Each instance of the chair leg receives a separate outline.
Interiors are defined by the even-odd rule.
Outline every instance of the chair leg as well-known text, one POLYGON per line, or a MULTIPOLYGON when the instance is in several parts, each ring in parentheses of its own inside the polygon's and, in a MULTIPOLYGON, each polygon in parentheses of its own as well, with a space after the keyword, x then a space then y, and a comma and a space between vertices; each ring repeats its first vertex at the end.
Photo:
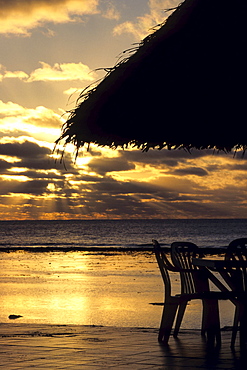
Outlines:
POLYGON ((203 299, 203 320, 202 327, 204 332, 204 329, 207 335, 207 344, 210 346, 214 346, 215 339, 216 341, 217 346, 218 346, 222 345, 221 344, 220 321, 219 312, 218 300, 214 299, 203 299))
POLYGON ((244 312, 243 305, 240 303, 239 302, 236 306, 235 310, 233 326, 232 332, 231 343, 231 348, 234 348, 237 334, 238 328, 238 324, 239 324, 241 319, 243 315, 243 310, 244 312))
POLYGON ((201 336, 204 336, 205 338, 206 332, 206 323, 207 325, 206 314, 205 305, 203 301, 202 302, 203 307, 202 312, 202 316, 201 331, 201 336))
POLYGON ((188 301, 183 301, 185 302, 182 302, 179 306, 176 322, 173 334, 174 337, 177 337, 179 332, 179 331, 182 321, 187 305, 188 301))
POLYGON ((178 301, 174 301, 170 302, 165 302, 160 326, 158 338, 159 342, 166 344, 168 343, 172 328, 178 307, 178 301))

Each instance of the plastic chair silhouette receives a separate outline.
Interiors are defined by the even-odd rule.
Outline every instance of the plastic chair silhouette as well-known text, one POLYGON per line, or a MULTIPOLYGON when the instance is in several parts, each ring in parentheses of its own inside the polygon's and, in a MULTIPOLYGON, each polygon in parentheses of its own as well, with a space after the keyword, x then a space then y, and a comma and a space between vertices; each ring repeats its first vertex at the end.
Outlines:
POLYGON ((177 337, 188 302, 194 299, 198 299, 202 300, 203 311, 202 314, 201 335, 207 335, 207 342, 209 346, 214 345, 215 339, 219 347, 221 343, 218 299, 232 299, 231 293, 225 288, 225 291, 215 291, 211 292, 209 288, 208 273, 207 269, 200 269, 192 264, 192 258, 201 256, 199 249, 195 244, 186 242, 180 242, 172 243, 171 252, 172 262, 170 262, 157 241, 153 241, 154 249, 156 257, 164 283, 165 293, 164 305, 161 322, 159 330, 158 340, 164 343, 168 343, 174 322, 176 317, 175 326, 173 336, 177 337), (177 295, 171 296, 171 284, 169 271, 175 271, 180 273, 181 292, 177 295))
MULTIPOLYGON (((164 306, 159 331, 158 340, 163 343, 168 343, 169 339, 175 319, 176 317, 175 327, 172 336, 177 337, 188 302, 194 299, 200 299, 207 298, 208 303, 208 297, 204 297, 206 293, 202 292, 202 287, 198 292, 195 286, 194 281, 195 276, 193 276, 195 271, 191 264, 186 262, 185 264, 178 262, 173 250, 175 264, 169 261, 164 252, 157 241, 154 239, 153 244, 156 257, 164 283, 165 293, 164 306), (181 293, 174 296, 171 295, 171 282, 169 274, 169 271, 178 272, 180 273, 181 281, 181 293)), ((214 315, 215 319, 217 322, 217 329, 219 333, 217 316, 219 317, 217 299, 214 305, 209 305, 204 302, 204 312, 202 320, 201 334, 205 335, 207 328, 206 324, 208 321, 208 316, 214 315)), ((196 257, 196 252, 198 252, 198 248, 193 243, 172 243, 172 249, 186 245, 186 255, 188 251, 188 247, 190 247, 191 256, 196 257)), ((203 278, 204 287, 209 291, 207 278, 203 278)), ((220 344, 220 335, 217 340, 220 344)), ((202 275, 201 271, 197 271, 202 275)))
MULTIPOLYGON (((231 342, 231 347, 233 348, 235 344, 238 328, 238 326, 241 320, 244 319, 244 307, 247 303, 246 299, 247 289, 247 266, 242 265, 240 267, 232 269, 226 269, 226 271, 228 279, 226 279, 229 285, 235 294, 237 299, 235 303, 236 307, 234 317, 231 342)), ((247 238, 240 238, 232 241, 229 245, 226 252, 225 257, 226 260, 241 261, 247 261, 247 238)))
MULTIPOLYGON (((184 300, 188 301, 192 298, 189 296, 183 295, 178 295, 172 296, 171 293, 172 289, 171 286, 171 282, 170 278, 169 271, 173 271, 178 272, 178 268, 177 270, 168 259, 157 241, 153 240, 154 250, 156 258, 163 280, 165 290, 164 291, 164 304, 162 316, 159 331, 158 338, 159 342, 168 343, 172 328, 178 308, 184 300)), ((176 331, 178 332, 180 326, 177 320, 176 325, 176 331)))
MULTIPOLYGON (((207 341, 209 345, 214 345, 215 339, 218 346, 221 344, 220 321, 218 299, 229 299, 231 295, 226 292, 210 291, 208 270, 193 265, 192 259, 196 257, 202 257, 199 249, 195 244, 187 242, 176 242, 171 244, 171 255, 174 266, 180 269, 181 290, 181 294, 191 295, 195 299, 200 299, 202 302, 202 320, 201 335, 207 335, 207 341)), ((178 315, 178 321, 182 323, 183 316, 188 302, 184 301, 181 305, 179 314, 178 315)))

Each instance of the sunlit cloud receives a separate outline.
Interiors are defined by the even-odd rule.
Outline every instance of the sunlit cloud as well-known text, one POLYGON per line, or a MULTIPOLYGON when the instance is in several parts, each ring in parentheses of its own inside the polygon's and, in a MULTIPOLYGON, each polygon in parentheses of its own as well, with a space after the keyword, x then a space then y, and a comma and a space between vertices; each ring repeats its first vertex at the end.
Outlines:
POLYGON ((3 78, 16 78, 21 80, 29 78, 28 77, 28 76, 25 72, 21 71, 16 71, 12 72, 10 71, 6 71, 2 77, 3 78))
POLYGON ((25 36, 29 36, 32 29, 39 27, 49 22, 55 23, 66 23, 76 21, 80 21, 80 16, 98 13, 98 8, 99 0, 23 0, 2 0, 1 3, 0 28, 0 33, 5 34, 15 34, 25 36))
POLYGON ((38 81, 59 81, 80 80, 92 82, 97 77, 96 73, 91 71, 90 68, 82 63, 61 63, 63 64, 56 63, 53 67, 44 62, 40 62, 42 67, 37 69, 31 73, 27 81, 29 82, 38 81))
POLYGON ((144 38, 147 34, 147 26, 143 27, 143 25, 139 23, 143 23, 140 19, 137 25, 129 21, 127 21, 118 25, 114 28, 113 33, 115 35, 120 35, 124 33, 129 33, 134 35, 135 39, 139 40, 144 38))
POLYGON ((0 82, 4 79, 12 78, 16 78, 22 80, 26 82, 43 81, 73 81, 77 80, 81 81, 92 82, 97 78, 97 72, 93 71, 86 65, 80 62, 78 63, 56 63, 52 66, 44 62, 40 62, 42 68, 38 68, 31 72, 31 74, 29 75, 23 71, 7 71, 4 66, 0 65, 0 82))
POLYGON ((149 0, 148 4, 150 9, 150 12, 138 17, 137 18, 136 22, 126 21, 116 26, 113 31, 113 35, 120 35, 125 33, 129 33, 134 35, 135 39, 139 40, 144 38, 151 32, 154 27, 163 22, 170 13, 166 11, 175 7, 182 1, 178 0, 149 0))
POLYGON ((8 102, 6 103, 0 100, 0 117, 11 116, 22 115, 23 113, 24 108, 17 104, 12 102, 8 102))
MULTIPOLYGON (((17 139, 12 138, 0 139, 0 155, 8 157, 13 158, 19 158, 19 160, 23 160, 25 158, 29 158, 33 159, 37 157, 44 156, 50 154, 50 149, 41 144, 43 143, 36 141, 33 139, 29 140, 28 138, 21 137, 17 139)), ((18 164, 18 168, 23 167, 18 163, 18 164)), ((16 159, 15 161, 11 163, 16 163, 16 159)))
POLYGON ((43 106, 39 106, 33 109, 23 107, 15 103, 11 102, 4 103, 4 102, 0 100, 0 137, 10 136, 15 137, 26 135, 41 140, 46 140, 50 142, 54 145, 55 138, 59 135, 61 128, 63 122, 62 117, 57 114, 52 110, 44 107, 43 106))

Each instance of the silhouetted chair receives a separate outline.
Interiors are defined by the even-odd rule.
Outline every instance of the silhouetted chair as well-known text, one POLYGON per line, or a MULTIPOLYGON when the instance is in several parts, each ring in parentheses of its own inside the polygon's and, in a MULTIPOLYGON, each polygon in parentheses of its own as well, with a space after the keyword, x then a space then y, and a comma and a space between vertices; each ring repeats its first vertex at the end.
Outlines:
POLYGON ((172 330, 173 324, 176 318, 175 326, 173 336, 177 337, 187 304, 190 300, 197 299, 202 299, 203 305, 203 313, 201 331, 202 336, 207 332, 208 338, 208 344, 213 343, 216 335, 218 345, 220 342, 220 326, 219 321, 218 298, 225 299, 226 294, 222 292, 210 292, 207 274, 207 270, 199 269, 192 265, 192 257, 199 256, 199 250, 196 245, 189 243, 172 243, 172 261, 171 263, 157 241, 153 240, 153 244, 156 257, 164 283, 165 293, 164 305, 160 327, 159 331, 158 340, 167 344, 172 330), (171 283, 168 271, 179 272, 181 279, 181 293, 174 296, 171 295, 171 283))
MULTIPOLYGON (((235 344, 238 328, 238 326, 241 320, 246 318, 243 317, 244 313, 244 307, 247 303, 246 295, 247 293, 247 268, 244 264, 236 268, 226 268, 226 274, 225 278, 232 290, 236 294, 237 302, 234 317, 233 328, 232 333, 231 344, 232 349, 235 344)), ((232 241, 229 245, 226 252, 225 259, 235 261, 247 261, 247 238, 240 238, 232 241)))
MULTIPOLYGON (((192 264, 192 259, 196 257, 201 257, 199 249, 195 244, 187 242, 176 242, 171 244, 171 255, 174 266, 180 269, 181 290, 181 294, 194 295, 195 299, 201 299, 203 308, 202 317, 202 327, 201 334, 207 334, 207 340, 209 345, 213 345, 216 338, 217 345, 221 345, 220 322, 218 300, 221 299, 229 299, 228 292, 222 292, 210 291, 209 285, 208 272, 206 269, 198 267, 192 264)), ((178 321, 182 322, 183 316, 186 308, 187 302, 183 302, 180 311, 180 318, 178 315, 178 321)))
MULTIPOLYGON (((160 326, 158 338, 159 342, 168 343, 175 317, 178 309, 183 302, 184 301, 189 301, 192 297, 187 295, 183 295, 179 294, 174 296, 171 295, 172 290, 171 286, 171 282, 169 274, 169 271, 178 272, 178 269, 173 266, 166 256, 164 252, 157 241, 153 239, 154 250, 156 258, 161 274, 164 284, 164 306, 160 326)), ((176 323, 177 331, 179 330, 179 323, 176 323)))
MULTIPOLYGON (((159 333, 159 341, 168 342, 174 320, 177 315, 174 332, 175 338, 178 334, 179 330, 188 301, 194 299, 198 299, 202 300, 203 311, 202 316, 201 335, 207 334, 207 342, 209 346, 214 345, 215 339, 218 347, 221 343, 218 299, 232 299, 233 295, 216 279, 216 285, 224 290, 220 291, 210 291, 209 286, 209 276, 210 272, 205 268, 200 268, 193 265, 192 259, 196 257, 203 257, 199 249, 195 244, 186 242, 180 242, 172 243, 171 250, 172 263, 168 261, 165 255, 162 251, 157 241, 154 241, 155 253, 165 285, 165 300, 163 313, 159 333), (175 296, 171 296, 171 289, 168 270, 180 272, 181 293, 175 296), (162 273, 165 269, 166 271, 162 273)), ((211 281, 213 277, 211 273, 210 277, 211 281)))

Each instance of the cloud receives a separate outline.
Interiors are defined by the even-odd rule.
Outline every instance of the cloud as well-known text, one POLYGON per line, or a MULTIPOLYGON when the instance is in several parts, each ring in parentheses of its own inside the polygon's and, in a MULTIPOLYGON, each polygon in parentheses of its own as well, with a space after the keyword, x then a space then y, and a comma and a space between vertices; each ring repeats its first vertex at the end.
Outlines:
POLYGON ((104 175, 109 172, 120 171, 125 171, 132 170, 136 169, 134 164, 120 158, 95 158, 97 159, 92 159, 88 165, 89 168, 93 171, 101 175, 104 175))
POLYGON ((6 173, 6 170, 11 168, 12 166, 12 164, 4 160, 0 159, 0 173, 6 173))
POLYGON ((15 166, 18 167, 24 167, 29 169, 42 170, 46 170, 53 169, 55 166, 55 161, 51 158, 40 156, 35 156, 37 157, 32 157, 23 159, 15 166))
POLYGON ((43 25, 48 22, 57 23, 65 23, 72 22, 76 20, 78 21, 78 17, 89 14, 95 14, 99 12, 98 9, 99 0, 2 0, 1 3, 0 28, 0 33, 5 34, 15 34, 25 36, 30 35, 30 31, 35 28, 43 25))
POLYGON ((63 63, 59 64, 59 63, 54 64, 54 66, 50 66, 49 64, 44 62, 40 62, 42 67, 37 69, 32 72, 26 82, 41 81, 69 81, 76 80, 93 82, 97 76, 95 72, 92 72, 88 66, 81 63, 63 63))
POLYGON ((138 17, 136 22, 127 21, 120 24, 115 27, 113 31, 113 35, 120 35, 124 33, 129 33, 133 35, 138 40, 142 39, 147 36, 154 27, 159 24, 163 22, 168 15, 165 10, 173 8, 177 6, 181 1, 179 0, 149 0, 149 4, 150 12, 145 14, 142 16, 138 17))
MULTIPOLYGON (((55 168, 55 160, 50 157, 52 151, 47 148, 38 145, 38 144, 26 140, 26 141, 22 142, 0 143, 0 155, 7 157, 12 158, 11 167, 18 168, 23 168, 39 170, 49 170, 55 168)), ((17 172, 17 175, 20 176, 20 172, 17 172)), ((22 173, 21 175, 26 175, 26 173, 22 173)), ((10 168, 10 164, 8 164, 8 168, 10 168)), ((12 172, 13 176, 16 172, 12 172)))
POLYGON ((158 186, 163 189, 167 191, 174 191, 180 194, 194 194, 200 192, 206 191, 206 189, 204 185, 198 184, 192 180, 187 178, 179 178, 172 176, 164 176, 161 174, 158 176, 153 180, 151 182, 154 186, 158 186))
POLYGON ((60 132, 63 121, 60 115, 56 113, 52 110, 44 107, 43 106, 39 106, 33 109, 26 108, 18 104, 11 102, 6 103, 0 100, 0 136, 3 137, 7 135, 16 137, 25 135, 26 136, 31 136, 39 140, 44 140, 49 141, 53 143, 58 136, 60 132))
POLYGON ((5 78, 16 78, 21 80, 25 80, 29 77, 28 76, 25 72, 21 71, 17 71, 11 72, 12 71, 7 71, 3 74, 5 75, 2 75, 2 79, 5 78))
POLYGON ((205 169, 198 167, 188 167, 184 168, 180 168, 176 169, 171 173, 178 176, 186 176, 190 175, 201 176, 199 177, 208 175, 208 173, 205 169))
POLYGON ((106 9, 102 11, 102 16, 105 18, 113 20, 119 20, 120 18, 120 13, 116 8, 114 4, 109 1, 108 1, 104 4, 106 4, 106 9))
POLYGON ((121 217, 125 218, 136 217, 149 217, 156 212, 152 205, 157 199, 157 204, 161 204, 163 202, 167 203, 167 210, 169 207, 169 202, 180 198, 176 191, 165 191, 161 186, 137 181, 118 181, 109 176, 100 179, 91 185, 92 192, 87 192, 91 188, 84 183, 78 189, 78 197, 71 199, 73 205, 73 209, 86 215, 92 217, 99 215, 106 217, 111 217, 116 218, 121 217))
POLYGON ((38 128, 46 127, 47 128, 55 128, 60 129, 62 123, 61 118, 61 117, 52 110, 44 107, 43 106, 39 106, 34 109, 26 110, 26 114, 23 118, 23 123, 33 125, 38 128))
POLYGON ((175 167, 179 164, 186 162, 190 160, 204 157, 213 155, 213 150, 194 150, 190 152, 183 150, 152 150, 152 149, 147 152, 142 152, 139 150, 123 151, 119 151, 120 155, 129 161, 140 163, 147 165, 147 164, 160 167, 163 166, 175 167))
POLYGON ((40 146, 32 142, 25 141, 22 143, 18 142, 6 143, 0 143, 0 155, 12 156, 17 157, 22 159, 27 158, 33 158, 42 156, 42 157, 48 154, 50 154, 50 150, 44 147, 40 147, 40 146))
POLYGON ((55 32, 55 31, 48 28, 49 29, 47 29, 43 31, 42 32, 43 35, 49 38, 54 37, 56 33, 55 32))
POLYGON ((226 165, 226 169, 230 171, 242 171, 246 172, 247 170, 247 159, 245 158, 241 158, 241 161, 234 161, 231 163, 226 165))
MULTIPOLYGON (((56 162, 51 156, 51 151, 47 148, 33 142, 28 141, 20 142, 16 140, 16 142, 0 143, 0 194, 3 196, 8 196, 11 203, 15 202, 13 198, 15 194, 22 197, 16 202, 18 209, 23 202, 23 200, 26 196, 35 197, 42 197, 43 201, 50 195, 52 199, 56 194, 61 197, 65 197, 65 189, 67 189, 67 194, 70 198, 75 192, 73 185, 67 180, 67 176, 76 178, 79 172, 75 170, 71 162, 67 160, 67 171, 63 168, 62 164, 56 162)), ((32 214, 36 214, 35 209, 32 214)))
POLYGON ((24 114, 23 113, 24 108, 17 104, 12 102, 8 102, 6 103, 1 100, 0 101, 0 117, 13 116, 20 115, 24 114))
MULTIPOLYGON (((237 214, 242 217, 246 217, 246 179, 236 184, 234 180, 230 182, 230 177, 223 182, 224 175, 220 176, 221 166, 217 171, 217 184, 213 189, 205 182, 209 177, 208 184, 216 180, 210 172, 207 176, 200 176, 200 181, 196 181, 198 177, 190 178, 183 176, 163 175, 161 170, 157 170, 156 174, 152 180, 148 181, 144 177, 137 180, 122 180, 114 177, 114 170, 120 171, 124 177, 124 171, 128 171, 129 165, 124 158, 102 158, 102 169, 99 158, 92 157, 92 167, 89 161, 89 171, 94 169, 96 174, 91 176, 84 165, 77 170, 70 165, 67 172, 55 166, 53 161, 49 157, 49 150, 35 143, 28 142, 0 144, 0 156, 17 160, 12 163, 4 160, 0 161, 0 170, 2 167, 3 180, 0 184, 0 194, 9 197, 12 203, 16 202, 15 217, 22 217, 24 204, 28 204, 28 217, 42 218, 46 214, 50 214, 50 218, 63 216, 70 218, 79 217, 83 218, 106 217, 110 218, 151 217, 185 218, 194 217, 233 217, 237 214), (22 201, 13 200, 15 196, 24 197, 22 201), (6 181, 6 173, 9 173, 9 182, 6 181), (10 171, 11 166, 20 170, 10 171), (29 194, 29 201, 25 200, 29 194), (112 161, 113 167, 109 166, 112 161), (26 181, 22 180, 25 175, 26 181)), ((190 166, 191 158, 188 163, 183 162, 183 168, 188 167, 188 173, 198 173, 200 166, 190 166)), ((240 167, 234 171, 235 179, 244 168, 240 167)), ((222 157, 212 156, 214 161, 222 161, 222 157)), ((205 162, 208 158, 203 156, 198 159, 205 162)), ((222 162, 226 174, 228 166, 222 162)), ((233 161, 232 157, 229 162, 233 161)))
MULTIPOLYGON (((47 169, 42 169, 38 171, 37 171, 34 169, 30 170, 26 170, 18 172, 19 177, 20 176, 24 176, 30 179, 42 179, 42 178, 50 181, 51 180, 55 182, 57 182, 57 180, 63 180, 64 178, 64 176, 56 171, 56 170, 52 168, 50 171, 45 170, 47 169)), ((51 161, 49 162, 53 164, 54 164, 54 162, 52 163, 51 161)), ((19 166, 21 167, 21 163, 19 166)))
MULTIPOLYGON (((20 181, 16 179, 14 179, 10 177, 8 180, 4 179, 5 180, 1 179, 0 188, 0 195, 7 195, 20 194, 30 196, 36 196, 35 197, 44 195, 45 196, 51 193, 50 188, 51 187, 53 192, 56 188, 56 186, 50 186, 50 180, 45 178, 43 179, 41 178, 32 180, 20 181)), ((20 198, 19 201, 20 203, 20 198)), ((37 199, 36 202, 37 204, 37 199)))
POLYGON ((0 159, 0 174, 1 172, 0 192, 3 196, 12 193, 30 194, 41 195, 45 190, 49 181, 46 177, 46 173, 43 171, 43 177, 40 173, 38 179, 36 179, 39 172, 33 171, 16 171, 18 167, 22 169, 25 168, 39 170, 48 170, 53 169, 54 165, 50 157, 50 150, 37 144, 27 141, 21 142, 15 141, 17 142, 0 143, 0 153, 1 157, 9 159, 11 161, 0 159))
POLYGON ((15 181, 11 181, 9 185, 10 186, 5 187, 7 188, 9 193, 15 193, 37 195, 41 195, 45 192, 48 185, 48 180, 30 180, 32 181, 21 182, 15 181))
MULTIPOLYGON (((69 156, 66 160, 67 172, 60 163, 56 163, 50 156, 51 152, 46 146, 32 140, 7 138, 0 143, 0 189, 2 218, 40 218, 51 217, 83 218, 106 217, 110 218, 153 217, 183 218, 190 217, 247 217, 246 208, 246 160, 222 155, 210 155, 211 151, 195 151, 195 155, 182 151, 152 151, 145 153, 135 151, 117 151, 119 157, 105 158, 99 151, 90 156, 89 152, 82 159, 81 163, 74 167, 69 156), (145 167, 151 167, 153 172, 149 179, 145 175, 145 167), (131 179, 128 175, 133 176, 139 171, 142 176, 131 179), (4 207, 8 199, 10 207, 4 207), (132 171, 135 167, 138 171, 132 171), (241 176, 241 180, 235 181, 241 176), (92 170, 95 174, 91 175, 92 170)), ((20 108, 13 106, 18 118, 20 108)))
MULTIPOLYGON (((70 158, 66 158, 66 170, 63 163, 58 162, 51 156, 52 152, 49 148, 42 146, 37 143, 26 140, 21 142, 17 140, 12 142, 4 143, 0 143, 0 156, 4 156, 5 160, 0 160, 0 169, 10 169, 11 167, 16 169, 20 168, 22 169, 26 168, 28 171, 17 171, 17 176, 26 176, 30 178, 37 178, 41 177, 50 178, 61 179, 69 173, 75 175, 79 173, 74 167, 70 158), (36 170, 41 171, 45 171, 43 174, 39 172, 35 172, 36 170), (8 162, 8 159, 11 159, 11 162, 8 162), (52 173, 47 172, 50 169, 52 173)), ((12 172, 13 176, 15 172, 12 172)))
POLYGON ((12 79, 14 78, 22 80, 25 82, 44 81, 73 81, 77 80, 81 81, 92 82, 97 78, 97 72, 93 71, 86 65, 80 62, 78 63, 56 63, 52 66, 47 63, 40 61, 41 67, 32 71, 30 75, 23 71, 9 71, 2 65, 0 65, 0 82, 4 79, 12 79))

